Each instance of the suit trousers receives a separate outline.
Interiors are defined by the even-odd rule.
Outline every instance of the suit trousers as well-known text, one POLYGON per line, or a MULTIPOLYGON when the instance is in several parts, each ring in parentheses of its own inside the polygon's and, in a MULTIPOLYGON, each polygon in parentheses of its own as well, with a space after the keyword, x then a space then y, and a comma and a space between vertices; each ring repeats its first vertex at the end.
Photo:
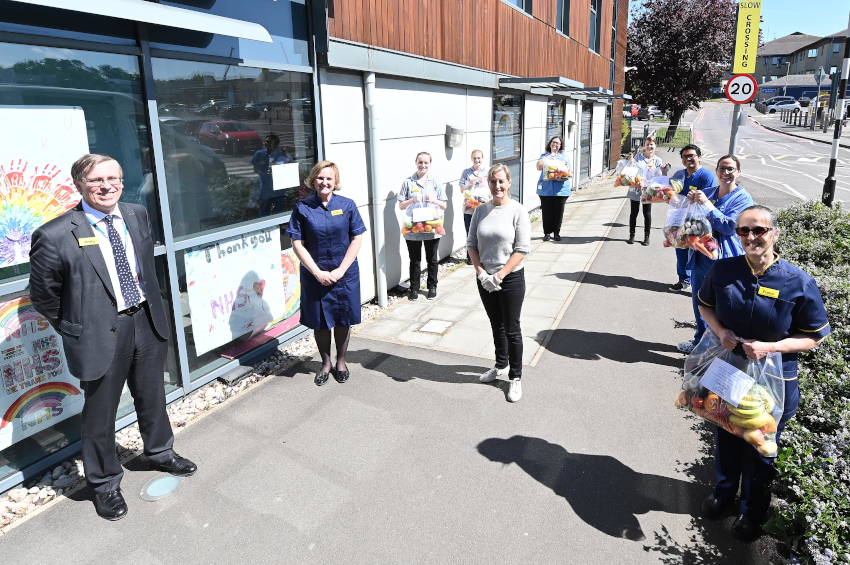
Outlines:
POLYGON ((118 489, 123 475, 123 469, 118 460, 115 447, 115 419, 125 381, 133 397, 146 457, 157 464, 167 462, 174 453, 172 449, 174 438, 166 410, 164 382, 164 370, 167 352, 167 340, 160 339, 154 332, 147 301, 144 308, 133 315, 119 314, 117 321, 117 340, 113 360, 106 374, 99 379, 80 382, 86 398, 82 413, 82 456, 87 484, 98 494, 118 489))

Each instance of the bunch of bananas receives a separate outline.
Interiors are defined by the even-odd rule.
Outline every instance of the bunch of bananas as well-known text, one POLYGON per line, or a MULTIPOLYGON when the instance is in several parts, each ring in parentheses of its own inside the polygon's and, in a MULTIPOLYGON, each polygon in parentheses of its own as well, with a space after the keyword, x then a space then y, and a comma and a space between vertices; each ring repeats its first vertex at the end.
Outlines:
POLYGON ((726 402, 727 407, 731 413, 729 417, 729 421, 738 426, 749 429, 756 428, 761 428, 769 424, 774 420, 771 414, 775 406, 775 401, 767 389, 760 385, 754 385, 747 396, 745 396, 737 406, 731 404, 726 402))

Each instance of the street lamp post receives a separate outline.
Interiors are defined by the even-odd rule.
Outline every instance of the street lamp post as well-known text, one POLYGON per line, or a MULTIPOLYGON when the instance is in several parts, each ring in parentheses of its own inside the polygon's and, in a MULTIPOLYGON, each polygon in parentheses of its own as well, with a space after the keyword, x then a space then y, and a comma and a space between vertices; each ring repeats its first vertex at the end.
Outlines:
POLYGON ((783 89, 783 95, 784 97, 787 93, 787 80, 788 74, 790 70, 790 64, 792 64, 788 61, 786 61, 786 68, 785 83, 783 89))
POLYGON ((836 105, 836 120, 828 175, 825 181, 822 196, 822 202, 828 206, 832 206, 835 194, 836 184, 835 174, 843 119, 848 78, 850 74, 850 23, 848 23, 848 28, 845 40, 844 56, 840 81, 839 86, 838 99, 836 105))

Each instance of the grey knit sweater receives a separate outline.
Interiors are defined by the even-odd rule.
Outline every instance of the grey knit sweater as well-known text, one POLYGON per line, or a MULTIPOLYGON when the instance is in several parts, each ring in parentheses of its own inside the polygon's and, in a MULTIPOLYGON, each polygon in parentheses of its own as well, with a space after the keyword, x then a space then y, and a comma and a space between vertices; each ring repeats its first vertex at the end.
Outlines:
MULTIPOLYGON (((526 256, 530 251, 530 222, 528 214, 521 204, 512 200, 498 207, 491 202, 483 204, 476 208, 472 217, 467 240, 468 249, 478 251, 482 266, 488 274, 494 274, 505 265, 513 253, 520 253, 526 256)), ((521 261, 514 271, 522 269, 524 265, 521 261)))

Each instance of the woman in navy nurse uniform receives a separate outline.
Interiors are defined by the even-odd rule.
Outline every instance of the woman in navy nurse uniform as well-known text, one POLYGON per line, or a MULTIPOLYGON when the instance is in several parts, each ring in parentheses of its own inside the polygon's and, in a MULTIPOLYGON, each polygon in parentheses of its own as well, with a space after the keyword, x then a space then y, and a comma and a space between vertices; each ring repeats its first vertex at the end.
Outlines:
POLYGON ((293 248, 301 263, 300 273, 301 287, 301 324, 312 329, 323 364, 313 381, 320 387, 327 382, 331 373, 340 384, 346 382, 350 375, 345 361, 350 335, 350 327, 361 322, 359 271, 357 257, 366 228, 353 200, 334 194, 341 189, 338 167, 328 160, 314 165, 306 184, 313 187, 316 193, 298 203, 293 211, 286 235, 292 239, 293 248), (331 364, 331 329, 336 343, 336 365, 331 364))
MULTIPOLYGON (((777 443, 787 421, 795 415, 799 399, 797 375, 797 354, 815 347, 830 333, 830 326, 818 287, 810 275, 781 259, 773 250, 779 234, 772 212, 766 207, 753 205, 740 212, 737 219, 736 231, 744 250, 744 255, 718 260, 708 273, 698 293, 700 315, 721 339, 724 349, 738 352, 750 359, 759 359, 771 352, 781 352, 785 385, 784 413, 777 427, 777 443)), ((725 507, 733 501, 740 484, 741 492, 737 517, 732 527, 732 533, 737 539, 748 540, 757 535, 769 509, 771 484, 775 474, 771 459, 760 456, 756 450, 742 439, 715 427, 715 469, 717 483, 713 492, 702 504, 703 513, 712 518, 719 517, 725 507)))

